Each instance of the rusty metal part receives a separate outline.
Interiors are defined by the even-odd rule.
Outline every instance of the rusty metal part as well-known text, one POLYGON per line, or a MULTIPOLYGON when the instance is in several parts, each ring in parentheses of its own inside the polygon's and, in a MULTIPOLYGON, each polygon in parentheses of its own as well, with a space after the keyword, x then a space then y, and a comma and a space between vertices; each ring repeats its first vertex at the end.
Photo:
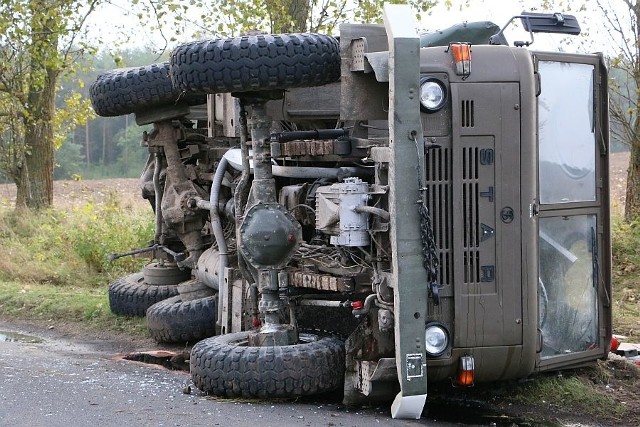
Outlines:
POLYGON ((320 290, 342 292, 349 292, 354 290, 354 279, 350 277, 339 277, 314 273, 298 271, 289 272, 289 285, 292 287, 296 287, 320 290))
POLYGON ((271 152, 274 157, 287 157, 310 156, 321 156, 339 154, 344 150, 337 140, 312 140, 308 141, 293 141, 285 143, 271 143, 271 152))
MULTIPOLYGON (((188 251, 188 257, 180 262, 180 266, 195 268, 198 258, 202 252, 204 247, 201 231, 204 226, 206 213, 190 207, 188 201, 197 197, 204 198, 208 197, 208 192, 192 181, 183 161, 183 157, 179 145, 192 132, 178 121, 165 121, 154 123, 154 130, 144 138, 150 148, 161 148, 166 162, 164 190, 162 195, 157 194, 156 199, 161 210, 163 226, 172 229, 177 235, 188 251)), ((185 153, 189 158, 197 153, 197 146, 186 149, 185 153)), ((156 162, 160 162, 160 156, 156 156, 156 162)), ((156 169, 154 175, 161 175, 156 169)), ((160 191, 157 185, 155 191, 160 191)))

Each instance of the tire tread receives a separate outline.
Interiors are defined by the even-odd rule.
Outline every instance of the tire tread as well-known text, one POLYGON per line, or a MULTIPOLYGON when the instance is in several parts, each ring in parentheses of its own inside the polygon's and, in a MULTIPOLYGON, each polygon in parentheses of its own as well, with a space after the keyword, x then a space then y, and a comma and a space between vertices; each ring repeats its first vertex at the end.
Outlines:
POLYGON ((337 81, 340 76, 340 62, 339 45, 336 39, 327 35, 308 33, 294 33, 290 34, 271 34, 191 42, 177 47, 171 54, 170 76, 175 87, 188 92, 207 93, 241 92, 284 89, 293 87, 318 86, 337 81))
POLYGON ((234 341, 247 336, 246 331, 209 338, 199 342, 192 348, 190 362, 193 383, 206 394, 228 397, 268 398, 279 397, 295 397, 322 393, 339 388, 342 383, 345 365, 345 354, 343 341, 335 337, 322 337, 317 341, 287 346, 263 347, 253 347, 234 345, 234 341))

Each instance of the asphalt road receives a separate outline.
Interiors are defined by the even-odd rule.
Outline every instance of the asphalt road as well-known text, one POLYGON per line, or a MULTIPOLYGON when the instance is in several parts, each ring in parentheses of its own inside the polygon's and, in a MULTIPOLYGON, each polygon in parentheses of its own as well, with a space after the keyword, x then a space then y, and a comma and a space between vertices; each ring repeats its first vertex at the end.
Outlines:
POLYGON ((13 338, 12 332, 25 333, 24 331, 7 329, 8 325, 0 322, 0 347, 0 425, 16 427, 97 426, 265 426, 362 426, 391 425, 395 426, 428 425, 446 426, 451 424, 426 419, 416 420, 391 420, 387 407, 371 408, 360 411, 350 411, 335 402, 280 402, 215 400, 201 395, 191 382, 189 374, 183 371, 171 371, 158 366, 134 362, 126 362, 114 357, 118 351, 104 344, 99 346, 51 337, 38 337, 42 342, 34 342, 22 337, 13 338))

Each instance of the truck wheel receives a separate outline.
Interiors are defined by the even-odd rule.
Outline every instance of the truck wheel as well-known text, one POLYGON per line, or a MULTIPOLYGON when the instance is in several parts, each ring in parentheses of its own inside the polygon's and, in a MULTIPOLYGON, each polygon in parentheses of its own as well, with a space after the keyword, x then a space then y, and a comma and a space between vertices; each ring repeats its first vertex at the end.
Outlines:
POLYGON ((130 316, 144 316, 148 308, 155 303, 178 294, 177 285, 152 285, 145 282, 143 273, 139 272, 118 279, 111 283, 109 287, 109 295, 110 309, 114 314, 130 316))
POLYGON ((181 91, 174 88, 169 77, 169 62, 138 67, 117 69, 100 74, 90 88, 90 98, 94 111, 100 116, 106 117, 124 115, 151 108, 162 106, 179 104, 184 105, 198 105, 206 102, 206 97, 190 95, 186 96, 181 91))
POLYGON ((151 262, 146 264, 143 268, 144 281, 148 284, 153 285, 176 285, 182 282, 187 281, 191 278, 191 269, 179 269, 176 264, 170 263, 151 262))
POLYGON ((194 342, 215 335, 215 324, 217 316, 217 298, 212 296, 188 301, 182 301, 182 297, 178 295, 156 303, 147 309, 146 316, 148 329, 152 338, 159 343, 194 342))
POLYGON ((335 38, 319 34, 271 34, 192 42, 179 46, 172 52, 170 74, 175 87, 189 92, 208 93, 241 92, 284 89, 293 87, 310 86, 317 86, 337 81, 340 76, 340 63, 339 44, 335 38))
POLYGON ((219 396, 268 398, 281 397, 293 397, 316 394, 336 389, 342 386, 345 366, 345 352, 343 342, 336 337, 321 337, 311 334, 300 334, 300 344, 286 346, 256 347, 247 346, 248 332, 240 332, 209 338, 199 342, 191 349, 190 368, 194 384, 205 393, 219 396))
POLYGON ((183 302, 210 297, 216 295, 218 291, 208 286, 204 283, 196 279, 192 279, 179 284, 178 285, 178 292, 183 302))

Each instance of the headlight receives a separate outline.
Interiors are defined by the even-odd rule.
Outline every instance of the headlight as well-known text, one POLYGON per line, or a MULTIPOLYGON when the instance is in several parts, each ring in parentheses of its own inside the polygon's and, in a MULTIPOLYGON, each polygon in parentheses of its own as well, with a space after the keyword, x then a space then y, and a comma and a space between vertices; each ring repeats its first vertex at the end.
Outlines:
POLYGON ((429 356, 439 356, 444 353, 449 345, 449 335, 446 329, 441 324, 431 324, 426 326, 425 335, 425 341, 426 351, 429 356))
POLYGON ((420 102, 422 107, 428 112, 435 112, 441 109, 445 105, 447 97, 446 89, 443 83, 436 79, 432 78, 426 78, 421 81, 420 88, 420 102))

